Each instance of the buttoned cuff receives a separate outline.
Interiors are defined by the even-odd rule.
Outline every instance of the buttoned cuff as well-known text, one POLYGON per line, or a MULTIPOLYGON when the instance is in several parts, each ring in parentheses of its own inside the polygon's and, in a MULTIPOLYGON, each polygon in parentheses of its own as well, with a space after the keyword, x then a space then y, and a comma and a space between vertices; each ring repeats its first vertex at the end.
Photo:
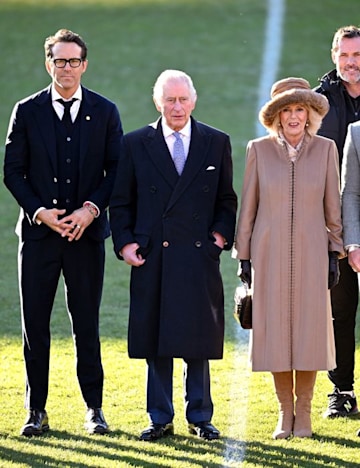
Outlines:
POLYGON ((34 224, 41 225, 42 223, 42 222, 36 219, 38 214, 40 213, 38 212, 45 210, 46 208, 44 207, 40 207, 40 208, 35 211, 37 212, 35 212, 33 217, 32 220, 34 224))
POLYGON ((94 217, 95 218, 99 217, 100 213, 100 209, 98 208, 96 204, 90 201, 86 201, 83 203, 83 207, 87 208, 89 211, 94 217))
POLYGON ((345 246, 345 250, 350 253, 351 252, 355 250, 360 248, 360 245, 356 244, 350 244, 345 246))

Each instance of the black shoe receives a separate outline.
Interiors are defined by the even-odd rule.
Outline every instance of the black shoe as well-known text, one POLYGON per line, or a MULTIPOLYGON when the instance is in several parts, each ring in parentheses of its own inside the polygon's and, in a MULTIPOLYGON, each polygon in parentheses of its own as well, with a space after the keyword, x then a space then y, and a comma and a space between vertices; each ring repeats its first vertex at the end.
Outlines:
POLYGON ((85 422, 84 426, 87 431, 91 434, 104 434, 110 432, 108 425, 105 420, 102 409, 100 408, 88 408, 85 418, 85 422))
POLYGON ((47 414, 45 410, 41 411, 39 410, 33 409, 29 410, 28 417, 26 420, 24 425, 21 430, 20 434, 25 436, 29 436, 40 435, 49 430, 48 418, 47 414))
POLYGON ((152 422, 149 427, 143 430, 140 436, 140 440, 147 441, 154 441, 159 439, 167 435, 173 435, 174 433, 174 428, 173 423, 164 424, 160 424, 154 423, 152 422))
POLYGON ((198 422, 196 423, 190 423, 189 422, 188 427, 190 434, 195 434, 199 437, 204 439, 209 440, 219 439, 220 435, 220 432, 209 422, 198 422))
POLYGON ((335 388, 332 394, 328 394, 329 400, 329 404, 327 409, 324 414, 324 418, 331 418, 342 417, 353 416, 359 413, 357 405, 357 401, 355 395, 350 395, 347 393, 343 393, 339 391, 339 389, 335 388))

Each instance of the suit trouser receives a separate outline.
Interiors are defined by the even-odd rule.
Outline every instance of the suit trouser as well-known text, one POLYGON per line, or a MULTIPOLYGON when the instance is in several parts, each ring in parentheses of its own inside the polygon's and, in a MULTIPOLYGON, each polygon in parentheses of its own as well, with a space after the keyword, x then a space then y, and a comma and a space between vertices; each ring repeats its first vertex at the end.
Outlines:
POLYGON ((328 373, 329 378, 335 386, 341 391, 352 390, 354 381, 355 351, 355 332, 356 316, 359 294, 359 290, 357 273, 353 271, 348 263, 348 259, 344 258, 339 261, 340 271, 340 279, 338 285, 331 290, 331 295, 332 311, 334 319, 333 323, 335 336, 336 358, 336 369, 328 373))
MULTIPOLYGON (((210 392, 210 377, 209 364, 208 360, 192 359, 184 359, 183 383, 184 387, 185 413, 188 423, 194 423, 204 421, 211 421, 213 413, 213 405, 210 392)), ((160 357, 153 359, 147 359, 148 368, 147 385, 147 410, 150 420, 155 423, 162 424, 166 424, 172 421, 174 416, 173 397, 173 359, 160 357)))
POLYGON ((79 241, 69 241, 52 231, 48 236, 39 240, 28 240, 20 242, 18 258, 19 268, 19 284, 21 300, 24 354, 26 370, 26 396, 25 407, 41 410, 45 408, 48 392, 50 341, 50 317, 61 272, 64 280, 66 305, 71 322, 76 351, 77 365, 77 375, 84 400, 88 407, 102 407, 103 371, 101 362, 99 332, 99 310, 103 284, 105 253, 104 242, 96 242, 83 236, 79 241))

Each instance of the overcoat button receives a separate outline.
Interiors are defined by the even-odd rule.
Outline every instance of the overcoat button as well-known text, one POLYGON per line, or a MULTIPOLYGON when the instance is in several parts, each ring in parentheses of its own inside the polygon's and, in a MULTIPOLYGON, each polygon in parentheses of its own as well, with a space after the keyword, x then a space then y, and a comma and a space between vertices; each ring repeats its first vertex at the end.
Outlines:
POLYGON ((55 176, 53 180, 55 184, 56 182, 57 184, 57 178, 55 176))
POLYGON ((163 247, 168 247, 169 246, 169 242, 167 241, 163 241, 163 247))
POLYGON ((207 185, 203 187, 203 192, 207 193, 208 191, 209 193, 209 186, 207 185))
POLYGON ((202 246, 202 242, 200 241, 196 241, 195 244, 196 247, 198 248, 202 246))
POLYGON ((157 190, 155 186, 151 186, 150 188, 150 192, 152 193, 156 193, 157 190))

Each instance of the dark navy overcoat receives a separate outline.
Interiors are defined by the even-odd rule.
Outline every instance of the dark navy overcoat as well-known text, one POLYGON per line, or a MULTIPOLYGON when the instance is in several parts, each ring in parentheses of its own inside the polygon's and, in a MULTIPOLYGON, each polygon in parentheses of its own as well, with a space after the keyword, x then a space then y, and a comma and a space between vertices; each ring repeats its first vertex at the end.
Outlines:
POLYGON ((123 140, 117 175, 110 204, 110 220, 115 252, 120 259, 119 251, 127 244, 137 242, 146 261, 142 267, 132 267, 130 287, 130 307, 128 341, 129 356, 135 358, 151 358, 156 356, 207 359, 221 359, 223 352, 224 328, 224 305, 223 288, 220 270, 220 248, 214 244, 213 231, 221 233, 227 241, 226 249, 230 249, 233 243, 237 203, 232 183, 232 165, 230 139, 225 133, 192 119, 191 143, 184 171, 179 178, 162 133, 161 120, 155 126, 147 126, 126 135, 123 140))

